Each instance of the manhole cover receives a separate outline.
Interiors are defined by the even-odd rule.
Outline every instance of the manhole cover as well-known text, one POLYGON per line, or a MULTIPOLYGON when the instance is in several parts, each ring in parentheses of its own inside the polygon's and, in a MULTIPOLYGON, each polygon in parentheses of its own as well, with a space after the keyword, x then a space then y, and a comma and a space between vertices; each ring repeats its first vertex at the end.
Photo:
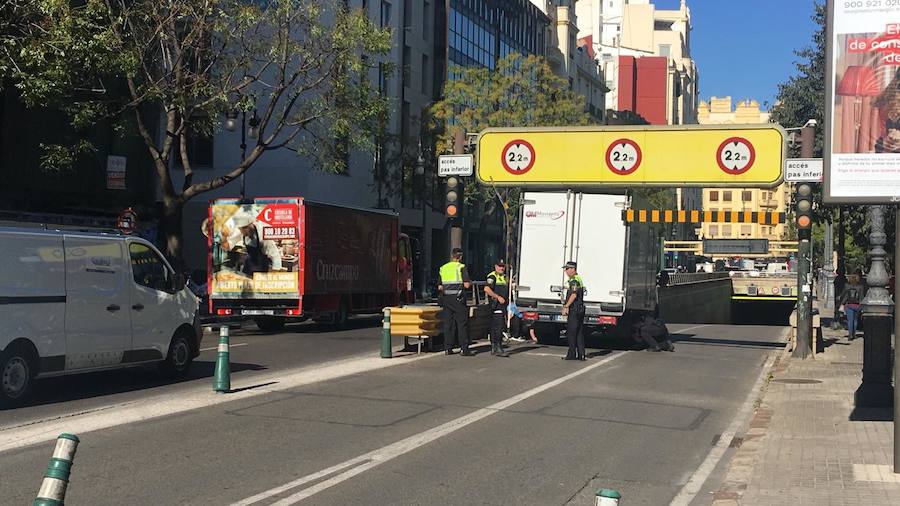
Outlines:
POLYGON ((823 382, 821 380, 809 379, 782 378, 784 379, 777 379, 771 380, 774 382, 790 384, 818 384, 823 382))

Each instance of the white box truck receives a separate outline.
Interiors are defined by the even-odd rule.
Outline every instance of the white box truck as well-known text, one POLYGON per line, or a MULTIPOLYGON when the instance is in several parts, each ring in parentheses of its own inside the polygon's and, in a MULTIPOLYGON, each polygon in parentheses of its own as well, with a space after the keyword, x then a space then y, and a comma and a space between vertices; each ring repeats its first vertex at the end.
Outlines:
MULTIPOLYGON (((575 261, 587 289, 585 296, 585 330, 630 326, 634 316, 655 312, 657 307, 656 277, 659 269, 661 250, 659 226, 645 223, 625 224, 622 212, 629 207, 633 198, 626 194, 595 194, 568 191, 564 192, 523 192, 521 209, 516 294, 516 303, 526 320, 532 320, 540 341, 554 342, 567 322, 562 313, 562 300, 565 295, 566 277, 561 267, 568 261, 575 261)), ((647 207, 642 201, 637 207, 647 207)))
POLYGON ((170 373, 179 374, 186 372, 199 350, 201 335, 197 317, 198 299, 185 287, 184 276, 175 272, 155 247, 143 239, 115 234, 0 227, 0 397, 0 405, 16 405, 27 397, 36 378, 118 368, 157 362, 170 373))

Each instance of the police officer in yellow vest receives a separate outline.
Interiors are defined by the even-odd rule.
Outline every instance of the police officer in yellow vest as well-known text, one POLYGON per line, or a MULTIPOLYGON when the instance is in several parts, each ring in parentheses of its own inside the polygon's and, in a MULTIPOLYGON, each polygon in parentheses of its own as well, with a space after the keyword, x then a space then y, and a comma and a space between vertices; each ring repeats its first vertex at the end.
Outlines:
POLYGON ((490 330, 490 336, 492 348, 492 356, 508 357, 509 355, 502 347, 503 332, 506 326, 506 309, 509 302, 509 286, 505 274, 505 263, 502 258, 495 263, 495 270, 487 275, 485 288, 484 290, 486 295, 490 300, 490 304, 492 311, 492 316, 490 330))
POLYGON ((469 350, 469 339, 467 331, 468 321, 468 308, 465 301, 465 290, 469 288, 471 282, 465 265, 461 263, 462 255, 462 249, 454 248, 451 253, 451 261, 446 263, 440 268, 439 273, 441 282, 438 288, 441 293, 441 299, 443 310, 445 351, 447 355, 453 354, 453 349, 457 340, 462 351, 461 356, 471 356, 475 355, 469 350))
POLYGON ((585 313, 584 297, 585 287, 583 280, 577 273, 577 262, 569 261, 563 267, 568 278, 568 289, 562 311, 563 316, 567 316, 566 332, 567 330, 568 352, 564 360, 585 360, 585 348, 583 330, 583 320, 585 313))

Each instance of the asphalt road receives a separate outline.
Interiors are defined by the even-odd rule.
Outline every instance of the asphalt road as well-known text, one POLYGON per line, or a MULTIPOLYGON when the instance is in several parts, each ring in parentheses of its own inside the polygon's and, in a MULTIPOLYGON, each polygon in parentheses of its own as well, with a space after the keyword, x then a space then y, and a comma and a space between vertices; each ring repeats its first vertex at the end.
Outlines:
MULTIPOLYGON (((602 341, 587 362, 563 362, 563 347, 519 346, 508 359, 490 357, 485 346, 477 357, 435 355, 390 367, 255 395, 150 420, 82 434, 67 498, 67 504, 232 504, 255 496, 261 500, 246 504, 537 504, 593 504, 594 490, 605 487, 621 490, 626 504, 667 504, 675 497, 731 426, 761 373, 765 360, 779 349, 785 331, 781 327, 671 325, 677 339, 675 354, 629 351, 628 342, 602 341)), ((366 327, 344 332, 304 334, 301 329, 273 336, 245 336, 249 345, 232 349, 236 361, 273 370, 326 362, 363 351, 378 356, 378 328, 366 327)), ((53 448, 50 441, 5 452, 0 459, 0 504, 25 504, 33 499, 53 448)), ((98 400, 81 394, 45 393, 38 405, 1 413, 4 427, 10 414, 73 410, 98 400)), ((98 399, 108 401, 166 388, 177 394, 179 385, 155 385, 147 378, 128 389, 110 387, 98 399)), ((92 389, 130 376, 109 373, 75 380, 92 389)), ((130 407, 125 403, 109 408, 109 416, 130 407)), ((258 374, 248 368, 236 374, 258 374)))
MULTIPOLYGON (((0 430, 7 427, 124 404, 151 395, 174 394, 203 385, 211 386, 217 352, 218 329, 205 331, 201 345, 201 354, 195 361, 188 375, 178 379, 168 379, 158 373, 156 366, 150 366, 37 380, 32 398, 24 407, 0 411, 0 430)), ((312 366, 319 363, 361 355, 371 355, 372 350, 380 349, 381 317, 355 317, 343 330, 309 322, 285 326, 285 331, 275 334, 261 333, 251 322, 244 322, 241 329, 231 330, 231 372, 236 381, 252 382, 253 377, 283 370, 312 366)), ((402 338, 395 338, 394 346, 402 346, 402 338)))

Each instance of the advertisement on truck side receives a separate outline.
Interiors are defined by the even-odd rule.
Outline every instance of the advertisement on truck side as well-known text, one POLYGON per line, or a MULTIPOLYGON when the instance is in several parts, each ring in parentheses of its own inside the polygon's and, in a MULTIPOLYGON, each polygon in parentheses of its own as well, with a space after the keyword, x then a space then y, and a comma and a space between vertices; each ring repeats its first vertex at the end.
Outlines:
POLYGON ((218 203, 211 206, 210 217, 212 250, 210 296, 219 299, 286 299, 299 297, 299 253, 301 244, 300 207, 297 203, 267 203, 258 201, 252 204, 218 203))
POLYGON ((305 204, 305 253, 306 271, 304 277, 304 294, 357 293, 391 293, 397 290, 397 221, 395 216, 324 205, 305 204))

